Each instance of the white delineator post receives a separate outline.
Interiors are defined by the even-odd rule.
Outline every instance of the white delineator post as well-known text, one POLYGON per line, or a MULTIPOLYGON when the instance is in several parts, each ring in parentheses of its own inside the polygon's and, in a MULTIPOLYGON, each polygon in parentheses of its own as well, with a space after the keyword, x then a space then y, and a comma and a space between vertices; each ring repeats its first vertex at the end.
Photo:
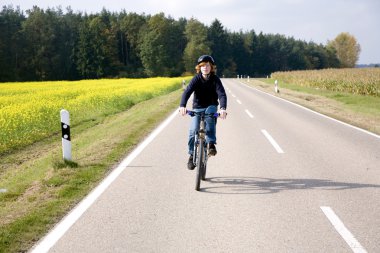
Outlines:
POLYGON ((279 81, 275 80, 275 93, 279 93, 278 82, 279 81))
POLYGON ((67 110, 63 109, 60 112, 61 120, 62 138, 63 158, 65 160, 72 161, 71 150, 71 146, 70 127, 70 118, 69 113, 67 110))

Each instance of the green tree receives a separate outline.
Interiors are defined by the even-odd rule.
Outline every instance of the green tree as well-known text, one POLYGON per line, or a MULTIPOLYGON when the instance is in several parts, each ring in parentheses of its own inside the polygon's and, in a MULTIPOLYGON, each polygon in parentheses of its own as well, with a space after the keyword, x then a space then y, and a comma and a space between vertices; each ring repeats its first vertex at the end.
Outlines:
POLYGON ((0 14, 0 76, 0 81, 16 81, 20 79, 19 67, 22 51, 22 37, 20 36, 20 32, 22 28, 22 22, 24 22, 26 18, 20 10, 19 8, 15 9, 11 6, 4 6, 0 14))
POLYGON ((260 33, 257 37, 254 42, 253 51, 252 61, 253 61, 254 76, 265 76, 270 74, 271 73, 270 60, 269 56, 271 52, 271 49, 269 45, 269 41, 267 37, 261 31, 260 33))
POLYGON ((327 53, 323 46, 312 42, 309 42, 306 47, 304 54, 306 58, 306 69, 321 69, 326 68, 328 62, 328 58, 327 53))
POLYGON ((199 56, 206 54, 210 54, 210 48, 207 42, 207 27, 197 20, 192 17, 187 23, 185 30, 185 35, 187 40, 187 44, 184 52, 183 59, 185 67, 186 72, 193 73, 196 62, 199 56))
POLYGON ((229 55, 228 34, 221 23, 218 19, 215 19, 209 28, 208 33, 208 37, 212 54, 212 55, 217 63, 218 73, 223 74, 224 69, 225 69, 227 64, 230 57, 229 55))
POLYGON ((342 67, 348 67, 346 68, 354 67, 359 58, 359 56, 361 49, 360 45, 357 41, 355 37, 349 34, 350 33, 343 32, 338 35, 334 40, 328 42, 328 47, 330 47, 334 49, 336 53, 336 55, 342 67))
POLYGON ((148 76, 173 76, 180 75, 183 70, 183 66, 182 57, 184 48, 183 37, 184 31, 180 29, 183 27, 171 18, 166 18, 162 12, 150 18, 148 22, 148 26, 142 37, 141 36, 142 41, 140 44, 140 55, 145 71, 148 76))
POLYGON ((24 49, 24 55, 22 65, 25 77, 29 80, 54 80, 56 76, 60 71, 59 65, 60 57, 58 46, 60 42, 58 39, 57 32, 59 27, 57 14, 54 9, 43 10, 34 5, 33 9, 27 11, 28 17, 23 24, 22 32, 24 41, 27 45, 24 49))
POLYGON ((73 13, 73 10, 71 8, 67 8, 67 13, 60 16, 59 23, 60 30, 58 34, 58 49, 61 55, 59 65, 60 72, 56 79, 63 80, 75 80, 80 79, 80 75, 78 71, 77 64, 77 60, 79 37, 79 29, 82 22, 82 14, 78 13, 73 13))
POLYGON ((111 77, 120 76, 138 77, 149 76, 177 76, 186 71, 193 72, 196 59, 203 54, 210 54, 215 58, 218 68, 218 74, 222 76, 234 76, 238 74, 254 76, 265 76, 275 71, 306 69, 317 69, 331 67, 354 66, 361 48, 353 37, 344 33, 326 46, 319 44, 297 40, 277 34, 257 34, 253 31, 247 32, 230 32, 225 29, 219 20, 215 19, 209 28, 192 17, 189 21, 184 18, 176 20, 161 13, 154 16, 139 15, 135 13, 111 13, 104 9, 101 13, 88 15, 80 13, 75 14, 69 7, 64 15, 62 8, 42 10, 36 6, 26 12, 26 16, 18 9, 3 6, 0 16, 0 81, 26 80, 51 80, 111 77), (351 44, 351 50, 344 47, 351 44))
POLYGON ((86 78, 96 78, 108 76, 113 76, 117 74, 120 63, 118 55, 117 26, 113 24, 112 15, 104 9, 101 14, 88 17, 86 16, 79 31, 78 60, 78 69, 82 76, 86 78))
POLYGON ((334 48, 328 45, 324 48, 326 49, 327 57, 327 66, 324 68, 339 68, 341 66, 340 63, 339 59, 337 58, 336 51, 334 48))
POLYGON ((292 37, 288 42, 289 42, 290 50, 287 60, 288 70, 299 70, 306 69, 306 57, 304 56, 305 50, 305 43, 301 41, 293 39, 292 37))
POLYGON ((140 57, 140 51, 139 42, 143 40, 141 39, 142 31, 146 30, 147 22, 147 17, 133 13, 126 14, 125 12, 120 14, 119 20, 120 30, 121 33, 119 37, 120 41, 119 42, 120 46, 119 53, 119 58, 124 66, 123 70, 127 75, 137 77, 144 75, 143 66, 140 57))
POLYGON ((80 25, 79 30, 79 40, 77 48, 77 52, 76 56, 77 62, 77 68, 82 78, 96 78, 98 74, 102 74, 97 71, 97 57, 94 46, 93 41, 94 41, 94 37, 93 33, 90 28, 90 18, 86 15, 85 15, 80 25))
POLYGON ((248 36, 239 31, 239 33, 235 32, 228 35, 229 53, 230 57, 224 61, 226 61, 224 65, 223 74, 226 77, 235 77, 237 74, 242 75, 249 75, 250 71, 250 66, 249 62, 250 56, 250 48, 247 47, 246 43, 248 40, 248 36))

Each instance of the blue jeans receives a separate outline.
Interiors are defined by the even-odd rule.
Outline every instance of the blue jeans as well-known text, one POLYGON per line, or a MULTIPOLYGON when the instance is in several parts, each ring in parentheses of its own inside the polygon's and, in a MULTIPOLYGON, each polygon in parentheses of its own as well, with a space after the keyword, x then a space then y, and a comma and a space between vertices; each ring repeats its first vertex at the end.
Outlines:
MULTIPOLYGON (((189 131, 188 150, 189 155, 193 155, 194 149, 195 133, 199 130, 200 124, 200 116, 194 116, 192 119, 189 131)), ((216 143, 216 119, 212 117, 207 117, 205 118, 206 128, 206 142, 209 143, 216 143)), ((213 105, 206 108, 197 109, 193 109, 193 111, 198 112, 212 113, 216 113, 217 111, 217 106, 213 105)))

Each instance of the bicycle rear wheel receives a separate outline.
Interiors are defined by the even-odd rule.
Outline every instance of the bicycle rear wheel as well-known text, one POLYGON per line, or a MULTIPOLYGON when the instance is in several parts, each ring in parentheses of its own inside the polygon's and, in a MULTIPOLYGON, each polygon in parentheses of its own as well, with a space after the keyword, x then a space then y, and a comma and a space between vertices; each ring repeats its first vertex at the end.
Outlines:
POLYGON ((203 173, 204 155, 204 147, 203 142, 200 142, 198 147, 197 158, 197 162, 196 179, 195 190, 198 191, 200 190, 200 183, 203 173))

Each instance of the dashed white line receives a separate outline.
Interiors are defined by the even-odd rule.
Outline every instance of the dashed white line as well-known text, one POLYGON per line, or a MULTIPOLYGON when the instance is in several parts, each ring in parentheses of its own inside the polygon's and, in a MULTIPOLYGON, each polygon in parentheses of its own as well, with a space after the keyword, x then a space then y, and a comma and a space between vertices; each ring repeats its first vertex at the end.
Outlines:
POLYGON ((367 252, 364 248, 356 239, 351 232, 347 229, 343 223, 330 207, 326 206, 322 206, 320 207, 326 216, 332 224, 337 231, 342 237, 346 242, 352 250, 353 252, 358 253, 365 253, 367 252))
POLYGON ((242 104, 242 103, 239 99, 235 100, 238 102, 236 103, 242 104))
POLYGON ((284 152, 281 148, 268 132, 264 129, 261 130, 261 131, 264 135, 269 141, 279 154, 280 153, 284 153, 284 152))
POLYGON ((250 111, 246 109, 245 111, 248 115, 250 118, 254 118, 254 116, 249 112, 250 111))
POLYGON ((230 95, 234 98, 236 98, 236 95, 232 94, 230 95))
POLYGON ((349 127, 357 130, 372 136, 376 138, 380 139, 380 135, 378 135, 374 133, 355 126, 349 124, 344 122, 325 115, 321 113, 317 112, 303 106, 287 100, 268 93, 260 90, 256 88, 250 86, 244 83, 240 82, 239 83, 251 89, 266 95, 270 96, 274 98, 285 102, 293 105, 320 116, 325 118, 336 122, 349 127))

